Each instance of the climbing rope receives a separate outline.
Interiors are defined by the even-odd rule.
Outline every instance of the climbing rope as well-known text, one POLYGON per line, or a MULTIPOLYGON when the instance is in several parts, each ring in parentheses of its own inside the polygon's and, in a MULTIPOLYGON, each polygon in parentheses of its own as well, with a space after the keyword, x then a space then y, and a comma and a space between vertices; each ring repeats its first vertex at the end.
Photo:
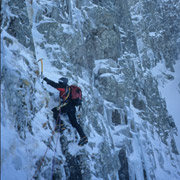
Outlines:
MULTIPOLYGON (((30 180, 36 179, 35 178, 40 171, 44 161, 47 153, 50 147, 47 147, 42 159, 40 162, 40 163, 37 168, 34 174, 30 180)), ((50 144, 52 140, 55 133, 55 130, 58 125, 57 121, 56 124, 56 125, 53 132, 52 133, 51 137, 50 138, 50 144)), ((57 138, 55 147, 55 151, 56 151, 58 139, 59 139, 60 134, 59 132, 59 136, 57 138)), ((58 122, 58 117, 60 121, 61 120, 60 117, 60 112, 61 112, 59 109, 59 113, 57 119, 58 122)), ((52 176, 53 178, 54 165, 53 166, 52 172, 52 176)), ((55 152, 54 154, 53 160, 54 162, 55 152)))
POLYGON ((52 161, 52 180, 53 180, 54 170, 55 163, 55 159, 57 147, 58 141, 60 137, 60 132, 57 138, 56 143, 56 144, 54 152, 53 160, 52 161))
MULTIPOLYGON (((58 141, 60 137, 60 130, 61 126, 60 128, 59 126, 59 133, 57 138, 55 147, 54 154, 52 162, 52 180, 53 180, 54 170, 55 162, 55 158, 57 147, 58 141)), ((59 113, 57 119, 57 121, 60 121, 55 124, 57 125, 58 124, 60 126, 61 122, 60 114, 61 110, 60 108, 59 113)))

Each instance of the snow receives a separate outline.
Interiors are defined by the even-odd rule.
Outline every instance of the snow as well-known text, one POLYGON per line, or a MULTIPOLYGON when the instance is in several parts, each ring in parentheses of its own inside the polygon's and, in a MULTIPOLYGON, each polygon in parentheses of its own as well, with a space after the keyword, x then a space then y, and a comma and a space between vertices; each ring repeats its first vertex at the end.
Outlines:
POLYGON ((142 15, 133 15, 131 16, 132 18, 133 24, 137 24, 140 23, 143 18, 142 15))
POLYGON ((138 39, 137 40, 137 46, 140 53, 144 48, 144 44, 142 39, 140 38, 138 39))
POLYGON ((156 32, 149 32, 149 36, 153 36, 151 37, 155 36, 154 37, 156 36, 156 32))
MULTIPOLYGON (((131 111, 131 115, 134 120, 135 124, 135 134, 133 131, 133 152, 129 157, 131 164, 129 168, 136 174, 137 179, 143 179, 143 168, 146 171, 147 179, 153 179, 152 176, 159 180, 177 179, 178 170, 180 166, 180 163, 176 165, 177 167, 177 173, 175 173, 172 165, 175 158, 179 163, 179 157, 172 153, 170 151, 169 147, 162 143, 159 136, 156 132, 154 127, 150 124, 142 120, 138 114, 140 111, 133 107, 132 102, 130 106, 131 111), (139 163, 140 159, 142 159, 144 163, 144 168, 139 163), (148 129, 154 130, 149 132, 148 129), (146 129, 143 128, 146 126, 146 129)), ((159 89, 165 99, 167 104, 167 108, 170 114, 174 119, 179 132, 180 130, 180 124, 179 120, 180 110, 180 94, 178 85, 180 82, 180 74, 177 72, 180 68, 180 61, 177 62, 175 66, 175 73, 170 72, 165 68, 164 64, 160 63, 151 71, 153 73, 154 77, 158 77, 159 82, 159 89), (170 74, 170 73, 174 76, 174 80, 168 81, 167 79, 163 81, 164 75, 163 77, 162 72, 170 74)), ((176 139, 177 147, 180 148, 179 133, 176 139)), ((133 177, 133 174, 129 175, 133 177)), ((121 140, 124 141, 126 140, 121 140)))
POLYGON ((74 31, 71 25, 63 24, 61 24, 63 28, 63 32, 70 35, 74 33, 74 31))
MULTIPOLYGON (((25 161, 29 160, 28 159, 28 157, 26 157, 26 151, 22 146, 24 142, 21 141, 23 140, 20 140, 19 136, 15 131, 13 126, 9 120, 8 115, 9 114, 7 110, 5 111, 3 106, 1 104, 1 110, 3 115, 1 118, 1 141, 2 145, 1 150, 1 155, 2 159, 1 160, 2 169, 1 178, 6 180, 7 176, 9 180, 12 179, 16 179, 16 180, 20 179, 18 178, 19 174, 23 179, 26 179, 27 177, 27 173, 25 173, 24 169, 28 170, 28 168, 26 165, 25 161), (23 157, 25 158, 20 158, 23 157), (23 168, 22 166, 23 163, 23 168), (8 168, 8 172, 7 170, 8 168)), ((7 107, 8 106, 4 107, 7 108, 7 107)))
MULTIPOLYGON (((161 180, 173 179, 171 172, 174 170, 172 167, 174 156, 169 154, 169 149, 164 144, 160 143, 159 136, 155 134, 151 134, 148 130, 146 136, 143 129, 144 121, 138 115, 139 111, 133 107, 131 102, 130 107, 131 111, 128 118, 136 125, 134 131, 130 130, 129 125, 115 126, 113 130, 107 123, 109 118, 104 109, 105 116, 98 115, 98 124, 105 131, 106 137, 101 136, 97 133, 87 117, 85 117, 85 127, 89 128, 90 134, 89 141, 91 145, 80 147, 77 145, 78 141, 75 137, 75 135, 70 124, 72 134, 65 133, 69 140, 68 151, 71 155, 76 155, 84 151, 88 154, 93 155, 101 155, 99 151, 99 145, 106 141, 111 142, 111 134, 117 153, 124 143, 127 145, 127 152, 129 152, 129 160, 131 164, 130 170, 135 174, 138 180, 143 179, 143 167, 148 173, 152 170, 156 175, 156 179, 161 180), (126 133, 133 138, 132 143, 128 146, 128 137, 121 132, 126 133), (142 162, 146 163, 144 168, 142 162), (158 152, 162 150, 161 154, 158 152), (166 159, 170 160, 165 162, 166 159)), ((33 135, 26 131, 27 137, 25 141, 22 140, 14 127, 13 118, 9 116, 11 113, 7 106, 6 102, 1 103, 1 136, 2 140, 1 155, 1 173, 1 179, 15 180, 26 179, 30 179, 34 174, 35 168, 35 163, 39 158, 43 156, 47 149, 46 143, 51 136, 51 129, 42 127, 45 123, 49 123, 51 127, 54 127, 51 108, 57 105, 58 102, 52 98, 49 101, 48 107, 45 107, 45 98, 49 98, 48 94, 51 92, 58 98, 58 92, 53 88, 49 86, 44 82, 42 85, 38 79, 34 87, 36 90, 35 96, 37 105, 42 107, 36 114, 32 121, 33 135)), ((11 66, 8 70, 20 69, 24 78, 28 77, 29 68, 23 58, 19 58, 18 61, 11 61, 15 58, 12 52, 18 52, 18 56, 26 57, 32 69, 37 68, 41 69, 39 59, 43 57, 44 72, 44 76, 57 82, 60 76, 66 76, 69 72, 68 68, 64 67, 60 70, 51 65, 52 58, 47 56, 46 51, 39 46, 45 41, 44 36, 38 32, 36 28, 39 24, 35 23, 37 15, 38 8, 42 8, 36 1, 33 1, 33 15, 30 8, 27 12, 34 17, 29 18, 32 22, 32 32, 36 53, 36 58, 35 63, 32 55, 18 43, 16 39, 11 36, 3 30, 2 35, 10 38, 14 43, 7 49, 3 49, 1 56, 1 68, 6 65, 11 66)), ((176 142, 180 153, 180 123, 179 119, 180 113, 180 84, 180 75, 179 71, 180 67, 180 59, 175 66, 175 73, 169 72, 162 62, 152 69, 152 73, 157 79, 159 83, 159 89, 167 104, 168 111, 175 121, 178 131, 176 142), (173 74, 174 80, 168 80, 164 78, 163 73, 173 74)), ((115 62, 111 59, 101 59, 95 61, 94 73, 97 74, 100 69, 108 69, 111 73, 105 73, 100 76, 105 77, 113 76, 120 84, 122 81, 121 77, 118 73, 115 62)), ((83 70, 82 77, 78 77, 78 82, 84 91, 84 97, 91 96, 87 93, 91 86, 89 71, 83 70)), ((62 24, 63 32, 71 35, 75 33, 73 27, 67 24, 62 24)), ((83 20, 79 10, 76 9, 73 16, 78 21, 79 29, 83 20)), ((53 148, 47 150, 47 157, 51 158, 55 155, 54 151, 56 144, 52 143, 53 148)), ((144 49, 144 44, 142 39, 137 39, 138 48, 140 52, 144 49)), ((103 105, 116 110, 116 108, 113 103, 105 101, 103 105)), ((133 23, 141 22, 142 16, 133 16, 133 23)), ((64 157, 61 151, 60 145, 58 145, 56 154, 64 157)), ((44 0, 38 3, 52 5, 52 2, 44 0)), ((59 48, 58 44, 51 45, 45 44, 53 49, 59 48)), ((147 53, 152 60, 154 57, 153 52, 149 50, 147 53)), ((92 166, 90 170, 93 172, 96 171, 93 166, 95 161, 90 162, 92 166)), ((98 90, 94 87, 94 94, 98 94, 96 97, 100 96, 98 90)), ((59 134, 54 134, 54 142, 59 138, 59 134)), ((156 36, 155 32, 151 32, 148 36, 156 36)), ((93 180, 99 180, 102 178, 97 178, 92 174, 93 180)), ((74 76, 73 74, 69 83, 73 83, 74 76)), ((7 6, 7 13, 13 17, 7 6)), ((52 22, 49 17, 45 22, 52 22)), ((2 91, 5 89, 2 84, 2 91)), ((148 180, 152 178, 148 175, 148 180)))
MULTIPOLYGON (((1 126, 2 147, 2 151, 1 151, 3 159, 2 160, 2 170, 1 179, 7 179, 12 180, 29 179, 33 177, 36 168, 35 163, 38 159, 44 155, 48 147, 43 142, 47 142, 51 135, 49 128, 45 129, 42 127, 44 123, 48 122, 46 114, 48 113, 51 117, 49 122, 53 128, 53 124, 52 113, 49 111, 52 107, 57 105, 54 100, 50 100, 48 110, 44 104, 41 109, 36 115, 32 121, 32 125, 35 136, 32 136, 30 133, 26 132, 27 137, 25 141, 22 141, 19 137, 19 135, 16 131, 11 123, 11 117, 7 117, 10 113, 7 107, 4 107, 2 110, 3 114, 1 126)), ((43 58, 43 72, 45 76, 52 80, 57 81, 60 75, 58 69, 51 65, 51 61, 47 60, 48 59, 44 50, 37 45, 40 41, 35 37, 37 37, 36 28, 33 28, 33 33, 35 41, 36 51, 37 55, 37 66, 39 66, 39 70, 41 70, 41 64, 38 59, 43 58)), ((43 91, 43 87, 46 87, 45 91, 55 93, 58 97, 58 92, 53 88, 49 86, 45 83, 41 84, 38 80, 35 86, 37 91, 35 96, 38 101, 35 103, 39 103, 38 106, 41 105, 45 95, 43 91)), ((92 143, 96 144, 96 146, 92 148, 88 146, 85 147, 86 151, 90 153, 98 154, 99 152, 98 145, 103 141, 102 137, 95 132, 92 126, 92 136, 94 137, 92 143)), ((81 152, 84 148, 78 146, 77 141, 74 141, 75 137, 74 135, 70 137, 70 134, 69 136, 72 142, 68 144, 70 154, 75 155, 81 152)), ((23 75, 26 75, 26 72, 28 72, 28 68, 26 64, 20 58, 18 62, 10 61, 9 64, 13 63, 12 68, 22 69, 23 75)), ((13 55, 9 49, 5 49, 3 53, 5 54, 4 59, 8 60, 12 59, 13 55)), ((33 62, 32 57, 22 47, 21 51, 21 55, 25 57, 30 60, 30 63, 33 62)), ((79 79, 79 83, 88 85, 89 78, 84 70, 84 75, 83 79, 79 79)), ((48 149, 46 157, 52 158, 54 156, 54 152, 52 150, 48 149)), ((19 43, 17 46, 15 38, 14 40, 15 43, 10 48, 19 51, 19 43)), ((66 75, 68 71, 65 67, 61 70, 61 74, 66 75)), ((60 147, 61 146, 57 146, 57 153, 63 157, 60 147)), ((54 139, 55 140, 59 137, 55 134, 54 139)), ((56 48, 56 44, 52 47, 56 48)), ((85 93, 84 96, 88 96, 85 93)), ((0 107, 3 107, 2 103, 0 107)), ((55 144, 52 145, 55 146, 55 144)))
MULTIPOLYGON (((34 166, 32 163, 32 159, 34 159, 38 158, 44 154, 47 147, 44 145, 43 141, 48 139, 50 135, 50 131, 46 130, 45 131, 42 127, 43 122, 44 123, 46 118, 44 114, 46 110, 44 108, 43 111, 38 113, 35 119, 32 124, 34 133, 38 136, 32 136, 31 134, 27 133, 27 137, 26 141, 21 140, 19 136, 19 135, 14 128, 13 123, 10 121, 11 117, 9 117, 10 112, 8 111, 8 107, 3 107, 5 106, 1 105, 2 109, 2 113, 3 115, 1 121, 2 119, 1 127, 2 147, 1 151, 2 163, 2 169, 1 178, 3 179, 16 180, 25 179, 29 179, 33 176, 32 173, 33 168, 32 165, 34 166), (5 108, 6 110, 3 109, 5 108)), ((52 157, 52 150, 49 156, 52 157)))
MULTIPOLYGON (((51 132, 42 128, 43 123, 47 122, 47 115, 46 117, 47 110, 44 106, 36 115, 36 116, 32 122, 33 131, 37 135, 33 137, 30 133, 26 132, 27 137, 25 141, 21 140, 17 132, 14 127, 14 122, 13 117, 10 117, 11 113, 8 108, 4 100, 1 104, 1 137, 2 141, 1 154, 2 159, 1 160, 1 179, 15 180, 26 179, 30 179, 33 175, 35 163, 31 163, 39 159, 39 157, 44 155, 47 147, 44 143, 44 141, 47 141, 51 134, 51 132)), ((37 68, 33 62, 32 58, 28 50, 23 47, 19 44, 18 44, 17 40, 12 37, 3 30, 2 35, 8 37, 13 40, 13 44, 8 48, 10 49, 4 47, 2 55, 3 57, 3 66, 7 67, 10 72, 14 69, 21 70, 22 76, 26 77, 28 75, 29 69, 26 63, 24 62, 22 57, 26 57, 32 69, 37 68), (19 52, 19 56, 18 61, 11 61, 15 58, 12 51, 19 52)), ((36 99, 39 100, 44 98, 42 94, 43 89, 41 84, 37 79, 36 88, 37 88, 36 99)), ((45 64, 45 68, 49 70, 50 75, 54 70, 47 61, 45 64)), ((49 149, 47 156, 53 157, 53 151, 49 149)), ((39 56, 43 57, 44 53, 43 51, 39 51, 39 56)), ((1 90, 3 91, 3 85, 1 90)))
POLYGON ((176 72, 171 74, 174 76, 174 80, 170 81, 167 82, 164 86, 159 88, 162 94, 162 95, 165 99, 167 104, 167 108, 169 113, 173 118, 177 127, 178 131, 178 136, 175 137, 177 145, 177 147, 180 154, 180 118, 179 120, 180 114, 180 86, 179 88, 180 80, 180 71, 179 73, 180 67, 180 60, 178 60, 175 65, 174 67, 175 71, 176 72))
POLYGON ((178 131, 178 136, 175 137, 176 142, 179 153, 180 151, 180 140, 179 142, 180 136, 180 123, 179 119, 180 115, 180 86, 179 88, 180 80, 180 75, 179 71, 180 67, 180 60, 178 60, 174 66, 175 72, 173 73, 167 70, 164 63, 158 63, 156 67, 155 66, 151 72, 153 73, 154 77, 156 77, 158 81, 159 87, 160 92, 163 98, 165 98, 167 106, 168 111, 169 113, 173 118, 177 127, 178 131), (175 78, 172 80, 167 80, 164 76, 163 74, 169 74, 173 76, 175 78))
POLYGON ((111 59, 98 59, 100 60, 95 60, 95 64, 94 73, 96 73, 97 74, 99 69, 103 69, 116 68, 116 66, 117 66, 115 61, 111 59))

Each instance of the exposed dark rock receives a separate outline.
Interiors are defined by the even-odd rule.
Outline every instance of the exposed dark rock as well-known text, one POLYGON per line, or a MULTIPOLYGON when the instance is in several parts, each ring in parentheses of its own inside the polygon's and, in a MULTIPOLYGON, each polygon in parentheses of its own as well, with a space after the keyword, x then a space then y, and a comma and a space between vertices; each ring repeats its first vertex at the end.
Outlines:
POLYGON ((118 172, 119 176, 119 180, 129 180, 129 176, 128 161, 126 155, 126 151, 123 149, 122 148, 119 152, 119 158, 121 165, 121 167, 119 171, 118 172))

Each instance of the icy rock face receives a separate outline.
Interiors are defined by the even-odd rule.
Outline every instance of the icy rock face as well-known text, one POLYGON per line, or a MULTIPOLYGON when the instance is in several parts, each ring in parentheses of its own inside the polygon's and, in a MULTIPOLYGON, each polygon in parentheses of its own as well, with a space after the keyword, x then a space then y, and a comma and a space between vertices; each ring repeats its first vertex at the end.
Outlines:
POLYGON ((11 35, 15 37, 16 37, 17 40, 27 48, 28 48, 33 51, 34 51, 33 38, 32 40, 31 27, 29 21, 26 4, 26 1, 20 0, 21 1, 16 0, 14 1, 8 1, 7 4, 8 8, 9 6, 9 11, 11 11, 12 15, 8 17, 5 18, 7 18, 5 23, 7 23, 8 29, 7 27, 7 32, 11 35))
POLYGON ((155 66, 159 62, 165 61, 166 67, 173 71, 173 65, 178 58, 179 50, 179 38, 177 38, 179 33, 179 23, 176 23, 180 20, 178 14, 180 10, 179 7, 179 2, 177 1, 134 1, 128 0, 129 4, 131 4, 131 13, 132 21, 134 25, 134 29, 136 34, 138 48, 139 50, 139 54, 142 60, 142 64, 144 68, 151 68, 155 66))
POLYGON ((176 1, 145 1, 139 0, 135 1, 97 0, 67 0, 41 1, 37 0, 15 1, 2 1, 2 13, 3 17, 2 24, 2 54, 3 60, 1 77, 2 81, 2 108, 5 115, 2 119, 3 137, 8 140, 3 142, 2 153, 8 158, 2 162, 3 175, 4 179, 14 179, 14 174, 17 179, 66 179, 91 180, 102 179, 139 180, 180 179, 179 155, 174 138, 177 129, 173 119, 168 112, 165 101, 161 96, 158 86, 160 82, 173 80, 173 75, 163 72, 158 78, 151 73, 158 63, 164 63, 167 69, 174 71, 173 66, 178 58, 180 44, 179 37, 179 20, 180 3, 176 1), (51 108, 58 105, 58 92, 49 87, 46 83, 42 84, 39 77, 40 71, 38 63, 39 58, 44 58, 44 75, 55 81, 60 76, 67 76, 71 83, 79 85, 83 92, 83 100, 82 115, 78 120, 89 140, 88 144, 84 147, 78 147, 79 136, 69 122, 66 116, 61 117, 64 121, 67 129, 61 135, 56 132, 53 136, 54 121, 52 115, 51 108), (7 173, 8 166, 13 173, 7 173), (11 140, 16 137, 15 143, 11 140), (21 173, 16 173, 17 169, 21 173))

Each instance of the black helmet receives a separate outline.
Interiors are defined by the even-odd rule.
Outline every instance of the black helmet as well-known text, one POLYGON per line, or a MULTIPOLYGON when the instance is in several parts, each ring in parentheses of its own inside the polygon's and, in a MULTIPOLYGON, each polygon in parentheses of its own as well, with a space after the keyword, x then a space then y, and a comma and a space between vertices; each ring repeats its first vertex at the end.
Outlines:
POLYGON ((66 83, 68 83, 68 79, 64 77, 60 77, 62 78, 59 78, 58 83, 68 84, 66 83))

